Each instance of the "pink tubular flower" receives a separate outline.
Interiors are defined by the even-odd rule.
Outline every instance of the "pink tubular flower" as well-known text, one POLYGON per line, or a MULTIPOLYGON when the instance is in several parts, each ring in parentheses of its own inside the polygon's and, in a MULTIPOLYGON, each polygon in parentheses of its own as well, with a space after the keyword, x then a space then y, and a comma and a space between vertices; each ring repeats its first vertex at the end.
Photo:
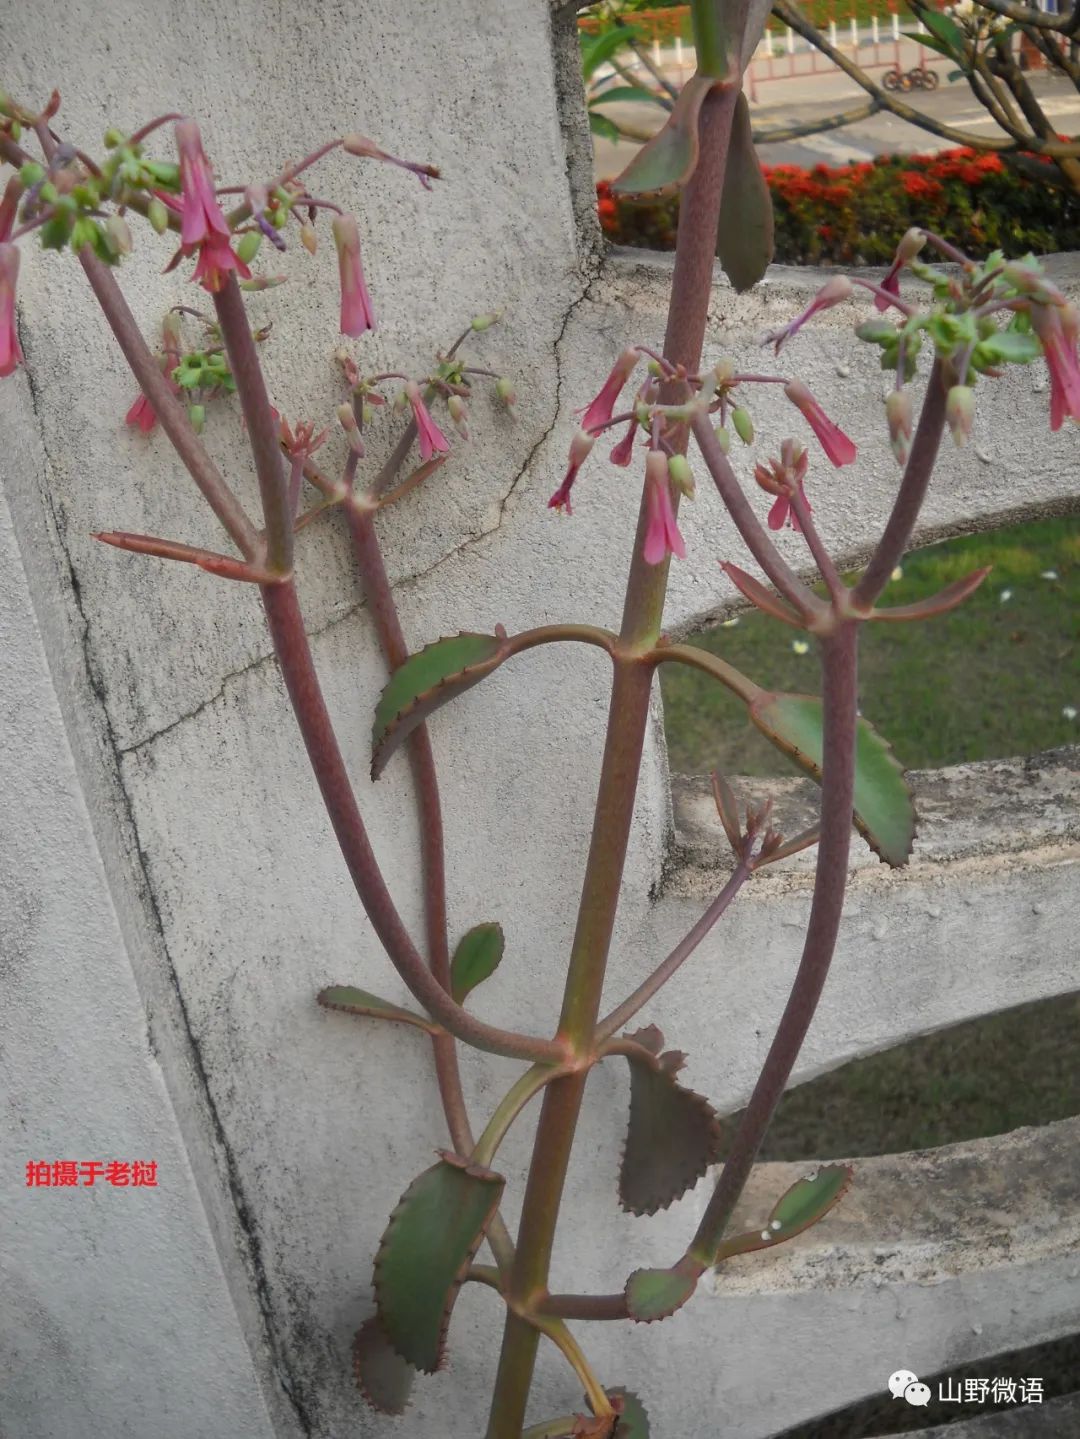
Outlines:
POLYGON ((338 256, 341 293, 340 331, 355 338, 376 327, 372 302, 366 286, 361 264, 359 235, 355 217, 345 215, 334 217, 331 227, 338 256))
POLYGON ((247 280, 251 277, 251 270, 232 250, 226 237, 214 233, 200 246, 198 263, 192 278, 212 294, 220 291, 225 282, 228 271, 235 270, 240 278, 247 280))
MULTIPOLYGON (((891 265, 881 283, 881 288, 891 295, 899 296, 899 275, 902 269, 918 255, 926 241, 926 233, 914 226, 907 231, 901 240, 891 265)), ((874 303, 877 311, 886 311, 890 306, 890 301, 881 295, 876 295, 874 303)))
POLYGON ((599 430, 611 421, 614 404, 638 362, 639 356, 634 349, 625 349, 620 355, 599 393, 586 409, 581 422, 582 429, 588 432, 599 430))
POLYGON ((806 505, 807 511, 811 509, 803 484, 808 467, 809 457, 805 447, 789 438, 782 442, 780 459, 756 465, 754 471, 755 479, 763 489, 777 497, 768 515, 768 526, 777 531, 787 522, 798 533, 802 528, 791 502, 796 492, 806 505))
POLYGON ((426 463, 436 452, 444 453, 449 451, 451 445, 433 420, 425 405, 416 382, 409 382, 406 386, 406 395, 411 406, 417 427, 421 458, 426 463))
POLYGON ((799 409, 810 425, 831 463, 837 467, 854 462, 857 454, 856 447, 849 437, 827 416, 808 388, 802 381, 792 380, 785 387, 785 395, 799 409))
MULTIPOLYGON (((773 530, 780 530, 786 522, 796 533, 801 533, 802 529, 797 515, 792 506, 791 496, 783 495, 777 498, 770 509, 767 519, 768 527, 773 530)), ((801 478, 797 483, 798 494, 809 512, 812 508, 808 500, 801 478)))
POLYGON ((0 242, 0 377, 7 377, 24 358, 19 342, 15 324, 15 293, 19 267, 19 252, 15 244, 0 242))
POLYGON ((149 398, 141 392, 126 413, 125 423, 130 426, 137 426, 142 433, 147 434, 151 432, 157 421, 157 417, 149 398))
POLYGON ((670 553, 684 559, 687 551, 676 521, 668 473, 668 459, 662 451, 654 450, 648 453, 646 460, 646 497, 648 521, 643 551, 644 560, 651 565, 660 564, 670 553))
POLYGON ((639 427, 637 419, 633 418, 630 422, 622 439, 612 448, 609 457, 610 463, 623 467, 627 467, 631 463, 634 440, 639 427))
POLYGON ((573 513, 570 498, 571 491, 579 470, 591 451, 594 443, 594 437, 579 429, 571 443, 568 468, 562 482, 557 490, 548 501, 548 507, 561 512, 564 508, 568 516, 573 513))
POLYGON ((211 171, 203 149, 199 128, 193 120, 185 118, 175 124, 175 134, 180 160, 181 188, 181 242, 185 248, 206 242, 214 235, 222 237, 227 244, 230 231, 216 199, 211 171))
POLYGON ((1080 361, 1077 354, 1077 317, 1071 306, 1059 307, 1032 304, 1030 312, 1032 324, 1040 341, 1050 374, 1050 423, 1052 432, 1060 429, 1066 416, 1080 421, 1080 361))
POLYGON ((849 298, 853 292, 853 284, 847 276, 834 276, 818 291, 810 305, 788 325, 765 336, 763 343, 774 345, 774 353, 778 354, 783 344, 792 337, 816 314, 849 298))

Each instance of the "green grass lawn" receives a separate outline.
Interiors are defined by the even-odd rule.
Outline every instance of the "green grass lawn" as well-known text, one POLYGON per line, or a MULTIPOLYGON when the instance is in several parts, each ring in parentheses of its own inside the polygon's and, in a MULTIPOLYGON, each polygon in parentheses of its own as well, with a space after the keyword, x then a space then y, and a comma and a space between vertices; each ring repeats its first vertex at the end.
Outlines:
MULTIPOLYGON (((916 624, 865 625, 861 640, 860 703, 863 712, 891 742, 905 767, 922 768, 1023 754, 1080 740, 1080 720, 1065 713, 1071 706, 1080 711, 1080 517, 1038 521, 987 534, 948 540, 906 557, 900 578, 888 585, 882 604, 903 604, 927 596, 974 569, 990 564, 994 569, 974 596, 952 614, 916 624)), ((747 723, 741 703, 702 674, 677 666, 664 666, 662 682, 671 769, 698 774, 718 767, 731 774, 760 775, 793 773, 781 755, 747 723)), ((764 685, 790 691, 820 692, 814 647, 800 655, 798 633, 756 612, 739 614, 737 624, 710 630, 694 640, 764 685)))

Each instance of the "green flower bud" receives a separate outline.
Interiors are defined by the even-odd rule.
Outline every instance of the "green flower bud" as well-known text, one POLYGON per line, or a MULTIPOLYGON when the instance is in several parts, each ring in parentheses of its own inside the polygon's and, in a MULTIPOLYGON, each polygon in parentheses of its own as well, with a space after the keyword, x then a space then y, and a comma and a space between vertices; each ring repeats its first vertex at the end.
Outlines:
POLYGON ((28 161, 20 167, 20 180, 25 187, 30 188, 44 179, 46 172, 44 167, 35 161, 28 161))
POLYGON ((131 231, 123 217, 119 215, 110 215, 105 223, 105 236, 111 250, 117 255, 125 255, 131 253, 133 246, 131 231))
POLYGON ((254 259, 261 245, 262 235, 259 230, 251 230, 244 233, 240 238, 237 244, 236 251, 237 255, 242 262, 248 264, 254 259))
POLYGON ((281 230, 285 226, 288 217, 287 211, 284 207, 280 207, 268 213, 267 218, 274 229, 281 230))
POLYGON ((475 332, 483 332, 499 321, 503 312, 499 311, 485 313, 474 317, 471 322, 471 329, 475 332))
POLYGON ((730 451, 731 438, 727 428, 720 425, 714 426, 714 433, 722 451, 726 454, 730 451))
POLYGON ((501 377, 496 381, 495 390, 497 397, 508 406, 512 406, 516 403, 517 398, 513 383, 508 377, 501 377))
POLYGON ((203 405, 199 404, 195 404, 188 407, 188 417, 193 429, 197 434, 201 434, 203 430, 205 421, 205 409, 203 405))
POLYGON ((946 402, 946 419, 956 445, 961 448, 970 436, 972 431, 975 407, 974 393, 968 386, 954 385, 949 390, 946 402))
POLYGON ((124 144, 126 138, 121 131, 114 127, 109 129, 105 132, 104 139, 104 144, 107 149, 114 149, 124 144))
POLYGON ((674 455, 669 458, 668 467, 669 478, 677 490, 687 498, 692 500, 695 496, 696 488, 692 473, 685 456, 681 455, 674 455))
POLYGON ((164 233, 168 228, 169 213, 165 204, 159 199, 155 197, 149 203, 147 211, 147 217, 152 227, 159 235, 164 233))
POLYGON ((56 205, 58 200, 58 193, 52 182, 47 182, 41 186, 39 193, 39 198, 42 204, 47 205, 56 205))
POLYGON ((754 430, 752 421, 748 411, 742 407, 738 407, 732 410, 731 423, 740 439, 747 445, 752 444, 754 437, 754 430))
POLYGON ((649 359, 647 366, 648 373, 655 378, 659 378, 663 376, 664 372, 663 368, 656 359, 649 359))

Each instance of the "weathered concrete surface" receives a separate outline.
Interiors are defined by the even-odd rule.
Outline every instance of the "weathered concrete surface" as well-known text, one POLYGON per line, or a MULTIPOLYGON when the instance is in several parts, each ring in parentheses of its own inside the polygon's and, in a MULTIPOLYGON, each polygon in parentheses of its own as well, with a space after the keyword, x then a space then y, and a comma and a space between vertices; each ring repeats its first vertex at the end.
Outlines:
POLYGON ((1064 1439, 1080 1432, 1080 1396, 1070 1396, 1036 1405, 1024 1405, 999 1414, 991 1413, 954 1424, 938 1426, 913 1433, 909 1439, 1064 1439))
MULTIPOLYGON (((27 371, 4 386, 4 473, 38 610, 58 591, 65 606, 45 630, 49 656, 128 954, 162 1059, 162 1072, 238 1313, 280 1433, 392 1435, 403 1427, 363 1415, 348 1379, 348 1339, 370 1307, 370 1260, 389 1209, 443 1135, 421 1039, 316 1010, 314 991, 338 979, 401 995, 348 886, 298 744, 252 596, 195 572, 105 552, 88 534, 105 525, 218 544, 213 526, 159 437, 148 444, 119 425, 133 390, 72 268, 56 257, 27 254, 21 296, 27 371)), ((325 135, 358 128, 443 165, 448 180, 429 197, 400 174, 331 163, 320 187, 356 199, 381 331, 358 351, 366 368, 419 364, 476 312, 506 302, 506 322, 477 341, 477 358, 519 376, 520 411, 512 420, 477 402, 473 443, 382 526, 405 627, 414 644, 460 627, 522 626, 575 617, 616 624, 636 502, 635 483, 599 459, 581 478, 573 520, 546 511, 574 422, 626 338, 659 342, 668 262, 631 255, 597 264, 579 97, 558 94, 548 7, 540 0, 458 6, 442 26, 422 0, 375 0, 362 11, 323 0, 303 8, 113 4, 106 34, 92 5, 62 0, 47 47, 29 10, 6 23, 0 56, 6 87, 29 98, 47 93, 66 57, 80 67, 65 93, 64 125, 89 144, 107 123, 133 124, 168 103, 206 116, 206 142, 224 176, 264 173, 325 135)), ((451 854, 451 929, 499 918, 509 934, 506 963, 474 1001, 486 1018, 545 1029, 558 996, 588 834, 607 699, 606 661, 554 649, 525 656, 434 720, 451 854)), ((964 805, 961 848, 943 835, 904 879, 859 868, 833 980, 800 1071, 802 1077, 908 1034, 1076 984, 1074 850, 1027 811, 1008 850, 971 847, 964 805)), ((742 1375, 730 1433, 750 1438, 874 1388, 865 1357, 845 1365, 822 1340, 831 1322, 871 1335, 896 1325, 889 1293, 859 1285, 852 1291, 763 1295, 723 1306, 704 1295, 664 1333, 603 1327, 588 1341, 606 1380, 640 1375, 660 1433, 712 1434, 709 1383, 727 1413, 729 1387, 742 1375), (761 1345, 780 1320, 791 1342, 818 1357, 796 1385, 761 1345)), ((742 1100, 789 982, 809 896, 800 870, 755 886, 653 1012, 692 1053, 688 1081, 730 1109, 742 1100)), ((403 762, 369 787, 366 732, 383 674, 338 528, 312 529, 299 547, 306 611, 316 656, 370 828, 407 921, 419 915, 411 799, 403 762)), ((1038 367, 1000 384, 978 419, 979 454, 947 455, 927 521, 936 530, 1070 504, 1075 435, 1049 436, 1038 367)), ((815 513, 842 554, 861 555, 897 481, 880 417, 866 399, 881 394, 872 356, 856 352, 846 306, 801 338, 790 360, 864 447, 858 474, 813 472, 815 513)), ((619 1065, 594 1074, 572 1186, 585 1218, 559 1245, 560 1284, 612 1288, 633 1264, 669 1258, 690 1229, 697 1197, 648 1226, 612 1212, 626 1079, 619 1065)), ((648 747, 613 966, 612 996, 669 947, 723 877, 721 862, 674 849, 658 708, 648 747)), ((294 283, 254 300, 252 314, 276 318, 266 358, 275 397, 291 413, 329 415, 336 400, 333 253, 288 257, 294 283)), ((404 1431, 413 1439, 479 1432, 499 1325, 493 1295, 464 1293, 454 1320, 452 1373, 424 1383, 404 1431)), ((738 549, 705 485, 685 523, 692 558, 675 570, 671 619, 675 630, 732 602, 715 560, 738 549)), ((754 334, 801 305, 820 277, 776 271, 761 294, 738 299, 718 283, 707 354, 751 358, 754 334)), ((967 1305, 999 1300, 998 1279, 977 1273, 912 1290, 908 1328, 960 1349, 967 1305)), ((159 279, 163 253, 145 243, 123 280, 148 328, 168 303, 198 295, 181 278, 159 279)), ((230 415, 209 423, 207 438, 249 501, 255 488, 230 415)), ((513 1066, 467 1056, 465 1084, 479 1116, 487 1113, 513 1066)), ((1063 1305, 1039 1299, 1036 1262, 1012 1325, 1026 1335, 1063 1323, 1063 1305)), ((537 1418, 578 1400, 564 1368, 545 1352, 536 1395, 537 1418)), ((528 1137, 514 1134, 503 1155, 511 1219, 519 1201, 528 1137)), ((787 434, 794 416, 767 393, 753 413, 767 438, 787 434)), ((101 1113, 124 1112, 131 1082, 126 1070, 101 1077, 101 1113)), ((564 87, 573 79, 572 36, 555 40, 564 87)), ((86 1080, 76 1056, 56 1061, 73 1090, 86 1080)), ((73 1208, 63 1242, 82 1243, 84 1221, 73 1208)), ((1058 278, 1076 293, 1075 267, 1061 261, 1058 278)))

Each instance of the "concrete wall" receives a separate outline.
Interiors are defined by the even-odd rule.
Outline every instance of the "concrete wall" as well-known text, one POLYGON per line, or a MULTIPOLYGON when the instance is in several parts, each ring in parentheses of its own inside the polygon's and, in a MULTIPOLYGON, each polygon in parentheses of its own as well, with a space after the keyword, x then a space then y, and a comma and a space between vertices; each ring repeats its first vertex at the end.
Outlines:
MULTIPOLYGON (((189 1436, 464 1434, 480 1431, 500 1318, 492 1294, 465 1292, 455 1315, 451 1372, 425 1383, 403 1425, 365 1414, 349 1381, 348 1341, 370 1306, 370 1258, 395 1199, 442 1139, 428 1054, 418 1037, 319 1012, 312 996, 334 980, 402 993, 356 904, 313 788, 253 598, 240 587, 103 549, 89 532, 110 526, 217 544, 214 524, 160 437, 147 442, 120 425, 134 390, 73 265, 28 251, 20 294, 26 368, 0 388, 5 443, 0 464, 13 522, 4 574, 4 792, 9 801, 5 1013, 0 1042, 8 1100, 4 1136, 6 1282, 0 1348, 14 1381, 2 1419, 16 1439, 68 1439, 84 1431, 189 1436), (158 1190, 53 1193, 20 1187, 28 1158, 157 1157, 158 1190)), ((113 3, 108 9, 62 0, 48 14, 8 7, 0 50, 4 86, 32 104, 61 80, 64 131, 90 145, 109 123, 132 127, 165 105, 198 114, 221 175, 264 173, 327 135, 358 128, 443 167, 447 180, 428 196, 401 174, 334 159, 323 188, 356 200, 381 330, 361 351, 365 366, 419 364, 481 310, 505 303, 506 323, 477 340, 476 354, 521 379, 514 418, 477 403, 472 444, 381 526, 404 623, 415 644, 449 631, 580 617, 616 624, 636 501, 634 482, 597 462, 582 480, 573 520, 545 510, 574 422, 624 340, 660 341, 668 263, 662 257, 600 256, 591 210, 587 136, 574 79, 572 13, 534 0, 225 6, 113 3)), ((899 880, 859 867, 832 990, 802 1062, 801 1077, 907 1034, 1078 984, 1064 924, 1075 924, 1075 804, 1029 804, 1010 854, 969 817, 979 776, 927 782, 943 817, 899 880), (950 945, 962 941, 988 956, 979 979, 950 966, 950 945)), ((557 1000, 588 834, 608 691, 605 661, 555 650, 525 656, 434 721, 447 818, 453 931, 498 918, 509 936, 504 967, 475 999, 485 1018, 543 1030, 557 1000)), ((661 1434, 711 1435, 720 1410, 732 1435, 755 1436, 879 1387, 866 1353, 878 1296, 857 1264, 841 1270, 829 1313, 861 1340, 840 1369, 822 1337, 820 1294, 770 1296, 768 1281, 735 1304, 702 1294, 667 1332, 602 1328, 588 1340, 604 1379, 642 1388, 661 1434), (760 1357, 779 1308, 799 1315, 799 1365, 760 1357)), ((655 1012, 692 1055, 689 1082, 731 1109, 744 1097, 792 966, 807 900, 799 865, 745 902, 655 1012), (744 973, 737 1001, 717 1007, 711 975, 720 963, 744 973)), ((373 789, 366 780, 369 714, 384 675, 339 529, 314 528, 300 546, 303 593, 315 653, 373 836, 407 921, 419 914, 411 795, 401 762, 373 789)), ((1049 436, 1039 368, 999 381, 968 453, 947 455, 926 512, 927 534, 1074 504, 1075 435, 1049 436)), ((722 863, 690 793, 675 834, 658 709, 647 753, 610 985, 613 996, 646 967, 718 885, 722 863)), ((584 1221, 559 1241, 556 1283, 606 1289, 686 1236, 705 1189, 658 1221, 629 1221, 613 1204, 626 1081, 614 1065, 593 1078, 573 1186, 584 1221)), ((791 356, 864 450, 857 475, 819 475, 814 500, 826 537, 855 560, 885 513, 896 475, 875 404, 880 379, 850 336, 853 310, 835 309, 791 356)), ((287 256, 294 281, 251 305, 276 322, 265 356, 274 394, 291 413, 327 413, 335 389, 334 257, 287 256)), ((676 632, 732 603, 715 559, 738 553, 717 501, 704 492, 685 520, 692 558, 675 569, 670 616, 676 632)), ((819 277, 778 270, 749 298, 717 285, 707 353, 750 358, 755 334, 799 307, 819 277)), ((923 1345, 973 1353, 961 1314, 996 1282, 976 1260, 947 1280, 907 1279, 923 1345)), ((144 241, 123 282, 148 328, 168 304, 198 296, 144 241)), ((1075 1297, 1055 1286, 1015 1323, 1041 1337, 1076 1326, 1075 1297)), ((487 1113, 514 1066, 466 1054, 465 1085, 478 1114, 487 1113)), ((246 499, 255 487, 230 416, 210 420, 207 438, 246 499)), ((578 1402, 564 1368, 545 1354, 536 1389, 537 1418, 578 1402)), ((527 1134, 505 1148, 509 1218, 517 1213, 527 1134)), ((775 433, 780 414, 768 396, 754 412, 761 433, 775 433)), ((1063 795, 1069 764, 1046 765, 1046 794, 1063 795)), ((1032 1270, 1059 1262, 1052 1238, 1030 1255, 1032 1270)), ((1058 280, 1080 291, 1074 264, 1059 262, 1058 280)))

